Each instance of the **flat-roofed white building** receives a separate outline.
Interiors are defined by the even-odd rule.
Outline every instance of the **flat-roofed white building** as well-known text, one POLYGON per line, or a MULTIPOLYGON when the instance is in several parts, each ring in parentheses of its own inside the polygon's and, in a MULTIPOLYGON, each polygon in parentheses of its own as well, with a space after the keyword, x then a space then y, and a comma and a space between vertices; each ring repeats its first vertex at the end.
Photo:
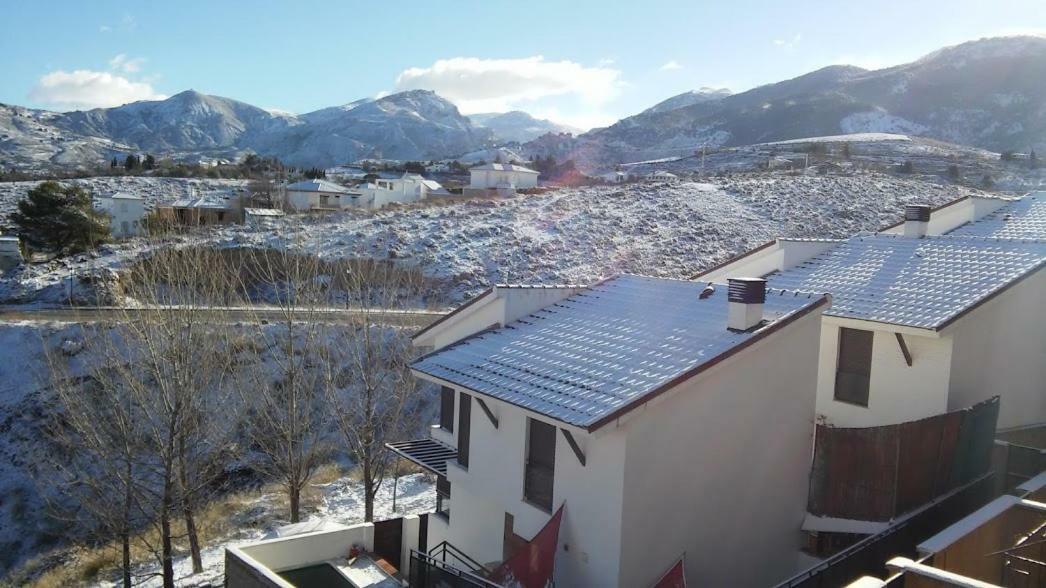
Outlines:
POLYGON ((348 188, 336 183, 320 179, 312 179, 287 185, 285 190, 287 206, 291 209, 297 211, 322 210, 338 210, 360 205, 358 193, 354 202, 352 191, 348 188))
POLYGON ((110 232, 113 237, 124 238, 140 235, 144 233, 144 227, 143 223, 146 213, 145 202, 144 198, 123 192, 118 192, 96 197, 93 202, 96 209, 110 216, 110 232))
POLYGON ((497 191, 514 193, 516 190, 537 187, 539 172, 516 164, 490 163, 470 168, 470 182, 469 189, 475 191, 497 191))
POLYGON ((429 440, 398 445, 400 453, 437 473, 441 517, 429 517, 429 544, 445 541, 483 564, 502 562, 537 533, 562 508, 555 568, 557 586, 652 586, 685 552, 687 579, 694 585, 760 586, 788 577, 797 566, 812 444, 819 324, 829 300, 825 295, 765 290, 763 280, 738 281, 707 288, 695 282, 623 275, 586 287, 494 287, 414 337, 415 345, 435 350, 411 366, 417 377, 441 386, 441 417, 429 440), (759 526, 739 532, 739 515, 759 526))

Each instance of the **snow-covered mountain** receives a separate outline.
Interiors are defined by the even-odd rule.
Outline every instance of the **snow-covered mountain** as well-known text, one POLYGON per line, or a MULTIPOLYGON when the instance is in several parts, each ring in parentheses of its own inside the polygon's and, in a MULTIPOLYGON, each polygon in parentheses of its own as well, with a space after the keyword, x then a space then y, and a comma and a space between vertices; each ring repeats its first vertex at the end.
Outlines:
POLYGON ((468 116, 475 126, 491 130, 494 140, 500 143, 511 142, 523 143, 537 138, 548 133, 568 133, 579 134, 579 129, 544 119, 538 119, 523 111, 512 111, 503 113, 490 113, 472 114, 468 116))
MULTIPOLYGON (((710 100, 700 100, 674 109, 659 105, 607 127, 581 135, 560 157, 574 157, 584 167, 688 154, 703 146, 735 146, 807 137, 862 132, 890 132, 921 136, 998 151, 1037 148, 1046 151, 1046 38, 1027 36, 982 39, 939 50, 912 63, 871 71, 851 66, 830 66, 793 79, 710 100)), ((687 95, 669 99, 668 105, 687 102, 687 95)))
POLYGON ((651 114, 665 112, 689 106, 700 103, 718 101, 731 95, 733 93, 728 89, 703 87, 703 88, 686 92, 672 97, 665 100, 644 111, 643 114, 651 114))
POLYGON ((476 150, 491 143, 490 131, 473 126, 451 103, 430 91, 414 90, 375 99, 366 99, 301 115, 275 113, 238 101, 188 90, 161 101, 141 101, 118 107, 61 113, 0 105, 0 167, 25 167, 95 165, 116 154, 138 151, 181 157, 191 154, 235 154, 248 150, 277 157, 292 165, 325 166, 371 156, 402 159, 437 159, 476 150))

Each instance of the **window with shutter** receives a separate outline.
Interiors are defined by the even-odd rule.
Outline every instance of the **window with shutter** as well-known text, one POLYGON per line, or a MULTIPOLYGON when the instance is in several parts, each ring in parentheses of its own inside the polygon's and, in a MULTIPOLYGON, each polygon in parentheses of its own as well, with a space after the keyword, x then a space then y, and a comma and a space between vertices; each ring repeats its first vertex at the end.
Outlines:
POLYGON ((847 328, 840 328, 837 367, 834 396, 837 401, 845 402, 862 406, 868 406, 874 332, 847 328))
POLYGON ((553 500, 556 430, 555 426, 533 419, 528 419, 529 429, 527 455, 525 468, 524 495, 527 501, 551 513, 553 500))
POLYGON ((454 406, 455 402, 453 389, 447 386, 441 386, 441 401, 440 428, 449 432, 453 432, 454 426, 454 406))
POLYGON ((459 407, 458 430, 458 461, 461 466, 467 469, 469 465, 470 426, 471 416, 471 397, 463 392, 460 396, 459 407))

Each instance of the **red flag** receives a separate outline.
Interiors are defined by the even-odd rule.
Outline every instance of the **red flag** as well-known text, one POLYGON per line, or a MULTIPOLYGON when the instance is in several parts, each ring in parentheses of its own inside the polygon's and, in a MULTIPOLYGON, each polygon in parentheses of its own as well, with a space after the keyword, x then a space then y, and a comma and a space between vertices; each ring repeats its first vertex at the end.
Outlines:
POLYGON ((544 588, 551 583, 558 543, 558 535, 562 516, 563 506, 561 506, 541 530, 525 545, 493 571, 491 578, 494 582, 510 588, 544 588))
POLYGON ((684 559, 682 556, 656 583, 653 588, 686 588, 686 580, 684 566, 684 559))

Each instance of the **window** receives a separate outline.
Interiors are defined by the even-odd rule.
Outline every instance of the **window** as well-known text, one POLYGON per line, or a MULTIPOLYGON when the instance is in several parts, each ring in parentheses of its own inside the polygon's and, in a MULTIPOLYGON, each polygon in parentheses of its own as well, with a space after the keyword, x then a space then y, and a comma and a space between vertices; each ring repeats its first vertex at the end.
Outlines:
POLYGON ((440 428, 448 432, 453 432, 454 428, 454 415, 455 393, 453 389, 447 386, 441 386, 441 401, 440 428))
POLYGON ((837 367, 834 396, 837 401, 845 402, 868 407, 869 397, 869 387, 872 357, 873 332, 846 328, 840 328, 837 367))
POLYGON ((524 496, 526 501, 549 512, 552 510, 555 455, 556 427, 534 419, 528 419, 529 431, 524 483, 524 496))
POLYGON ((470 423, 471 419, 471 397, 463 392, 460 396, 458 426, 458 461, 461 466, 467 469, 469 464, 470 423))
POLYGON ((437 515, 449 521, 450 513, 451 485, 445 476, 437 476, 436 485, 436 492, 437 502, 435 511, 437 515))

